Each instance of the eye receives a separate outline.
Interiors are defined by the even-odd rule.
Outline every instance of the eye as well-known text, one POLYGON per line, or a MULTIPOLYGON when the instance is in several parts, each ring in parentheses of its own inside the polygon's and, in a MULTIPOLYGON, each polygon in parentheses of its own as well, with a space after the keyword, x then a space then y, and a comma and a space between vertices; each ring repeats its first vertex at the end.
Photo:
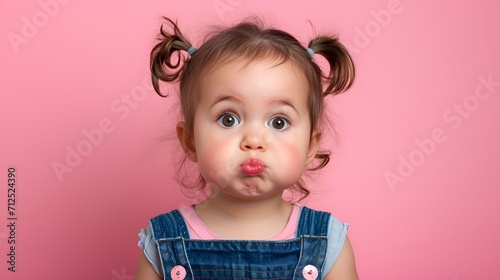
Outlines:
POLYGON ((277 117, 273 117, 269 122, 269 126, 274 129, 279 130, 285 130, 290 124, 290 123, 287 118, 286 118, 282 116, 275 116, 277 117))
POLYGON ((220 125, 227 128, 235 126, 239 124, 240 122, 239 120, 234 114, 230 113, 224 113, 217 120, 220 125))

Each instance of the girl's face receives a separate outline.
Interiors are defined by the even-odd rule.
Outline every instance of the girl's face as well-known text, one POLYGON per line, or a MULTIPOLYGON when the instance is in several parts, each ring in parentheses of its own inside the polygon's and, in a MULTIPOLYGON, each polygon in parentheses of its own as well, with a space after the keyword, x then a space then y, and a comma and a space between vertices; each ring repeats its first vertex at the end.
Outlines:
POLYGON ((197 105, 194 118, 193 137, 189 139, 182 137, 184 124, 179 122, 178 131, 182 144, 190 159, 197 162, 202 176, 215 191, 239 199, 255 199, 281 195, 284 190, 294 185, 301 177, 307 165, 314 158, 318 145, 319 132, 315 131, 311 134, 308 105, 308 84, 303 74, 289 61, 278 65, 274 60, 260 60, 248 63, 234 62, 208 72, 200 79, 197 105))

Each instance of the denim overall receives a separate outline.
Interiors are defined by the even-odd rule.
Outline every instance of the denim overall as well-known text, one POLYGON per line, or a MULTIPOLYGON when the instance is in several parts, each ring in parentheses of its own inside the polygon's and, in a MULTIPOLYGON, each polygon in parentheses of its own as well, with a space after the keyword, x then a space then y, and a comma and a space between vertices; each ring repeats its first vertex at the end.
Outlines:
POLYGON ((321 270, 325 261, 330 213, 313 210, 302 206, 296 233, 296 238, 276 241, 248 240, 208 240, 190 239, 187 226, 182 216, 178 210, 157 216, 150 221, 154 239, 157 245, 164 273, 164 279, 230 279, 234 280, 265 279, 324 279, 321 270))

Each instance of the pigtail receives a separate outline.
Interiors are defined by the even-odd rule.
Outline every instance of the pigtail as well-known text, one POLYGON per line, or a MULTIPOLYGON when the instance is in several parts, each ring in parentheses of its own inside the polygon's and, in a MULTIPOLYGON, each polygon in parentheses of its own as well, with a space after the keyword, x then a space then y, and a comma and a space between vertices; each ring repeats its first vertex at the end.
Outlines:
POLYGON ((323 93, 324 97, 330 94, 334 95, 348 90, 353 84, 355 77, 355 69, 353 60, 346 48, 340 43, 337 37, 319 36, 310 41, 308 46, 315 54, 319 54, 326 58, 329 64, 330 70, 327 76, 322 72, 322 77, 327 86, 323 93))
POLYGON ((177 24, 168 18, 164 17, 174 34, 167 33, 163 28, 163 24, 160 28, 160 33, 158 38, 159 42, 153 48, 150 55, 150 64, 151 76, 154 89, 160 96, 165 97, 169 94, 164 95, 160 92, 159 85, 159 81, 174 82, 178 80, 185 66, 186 59, 181 56, 181 51, 188 51, 192 46, 190 42, 186 39, 178 27, 177 24))

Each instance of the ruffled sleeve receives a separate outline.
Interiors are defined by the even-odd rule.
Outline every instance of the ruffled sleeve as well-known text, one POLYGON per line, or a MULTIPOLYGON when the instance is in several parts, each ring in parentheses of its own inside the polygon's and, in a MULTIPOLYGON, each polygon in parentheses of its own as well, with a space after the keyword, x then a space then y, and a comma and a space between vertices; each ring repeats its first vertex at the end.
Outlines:
POLYGON ((163 278, 163 270, 161 264, 161 260, 160 260, 157 247, 152 235, 151 226, 149 226, 146 228, 141 230, 138 235, 139 239, 138 245, 143 251, 145 255, 152 265, 155 271, 163 278))
POLYGON ((329 222, 328 235, 328 245, 327 249, 325 262, 322 270, 324 275, 328 275, 327 274, 331 269, 338 258, 343 246, 346 237, 349 224, 347 223, 341 223, 338 219, 331 215, 329 222))

